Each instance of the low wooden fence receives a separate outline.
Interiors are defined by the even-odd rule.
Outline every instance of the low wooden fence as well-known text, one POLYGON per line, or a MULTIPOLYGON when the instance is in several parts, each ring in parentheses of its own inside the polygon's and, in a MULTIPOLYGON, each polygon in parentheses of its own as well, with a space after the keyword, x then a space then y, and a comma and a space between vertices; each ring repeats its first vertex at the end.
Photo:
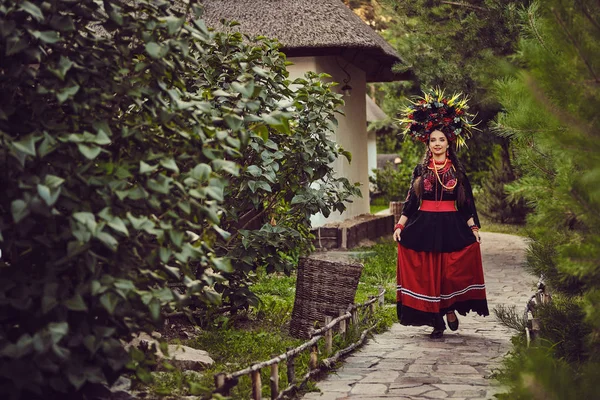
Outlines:
POLYGON ((527 342, 527 346, 529 347, 532 340, 538 336, 540 329, 539 319, 537 316, 537 307, 547 304, 551 301, 551 295, 546 292, 545 278, 543 274, 539 278, 537 285, 537 290, 535 294, 531 296, 527 302, 524 312, 523 318, 525 326, 525 330, 527 342))
POLYGON ((360 309, 366 308, 368 312, 367 316, 373 314, 376 306, 382 306, 385 290, 380 286, 378 296, 372 296, 368 302, 357 305, 350 305, 347 310, 341 312, 338 318, 326 317, 325 326, 312 332, 311 339, 301 345, 275 357, 267 361, 257 363, 247 368, 231 373, 219 373, 214 376, 216 389, 212 392, 228 396, 231 389, 236 386, 240 377, 250 375, 252 383, 252 399, 257 400, 262 399, 261 369, 270 367, 270 399, 283 399, 301 387, 312 377, 327 369, 331 369, 341 357, 352 351, 363 343, 369 332, 375 327, 372 326, 362 331, 358 340, 330 357, 318 361, 318 343, 322 338, 325 342, 325 355, 331 354, 333 343, 333 329, 338 326, 337 332, 344 338, 350 329, 358 331, 360 323, 358 313, 360 309), (299 383, 295 375, 295 357, 305 351, 310 351, 309 370, 299 383), (279 383, 279 364, 286 359, 288 386, 280 392, 279 383))

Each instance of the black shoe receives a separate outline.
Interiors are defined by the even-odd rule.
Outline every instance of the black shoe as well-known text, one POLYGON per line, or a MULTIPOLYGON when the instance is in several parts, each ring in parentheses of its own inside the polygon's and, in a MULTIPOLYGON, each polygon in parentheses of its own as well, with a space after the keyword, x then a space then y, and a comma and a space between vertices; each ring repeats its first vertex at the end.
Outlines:
POLYGON ((430 337, 432 339, 437 339, 442 338, 443 334, 444 331, 442 330, 435 329, 431 332, 430 337))
POLYGON ((459 326, 459 322, 458 318, 454 312, 453 310, 452 312, 447 314, 446 317, 448 327, 453 331, 455 331, 457 330, 459 326), (448 314, 453 314, 455 317, 455 321, 450 321, 448 318, 448 314))

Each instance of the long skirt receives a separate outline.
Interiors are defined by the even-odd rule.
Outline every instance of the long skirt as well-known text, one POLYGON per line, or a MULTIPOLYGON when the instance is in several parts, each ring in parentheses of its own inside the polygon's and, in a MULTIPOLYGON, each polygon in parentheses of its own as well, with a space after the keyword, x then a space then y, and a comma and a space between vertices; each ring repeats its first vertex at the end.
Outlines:
POLYGON ((480 244, 476 242, 458 251, 445 253, 415 251, 398 244, 397 278, 397 312, 400 323, 404 325, 425 325, 439 328, 440 315, 454 310, 463 315, 472 310, 483 317, 489 315, 484 280, 480 244))

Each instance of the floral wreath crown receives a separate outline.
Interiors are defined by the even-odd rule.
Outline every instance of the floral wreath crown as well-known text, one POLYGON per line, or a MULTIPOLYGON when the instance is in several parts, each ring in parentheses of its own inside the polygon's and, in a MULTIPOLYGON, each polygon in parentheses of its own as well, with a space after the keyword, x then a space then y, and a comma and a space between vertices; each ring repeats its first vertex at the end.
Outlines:
POLYGON ((444 97, 444 91, 438 88, 424 92, 424 96, 409 100, 409 104, 401 112, 401 117, 398 121, 405 126, 403 133, 405 135, 409 135, 422 142, 427 142, 431 133, 436 129, 442 131, 446 136, 450 142, 456 141, 458 147, 466 145, 466 140, 472 136, 472 130, 477 129, 473 123, 474 115, 468 112, 467 97, 462 95, 462 93, 457 93, 449 97, 444 97))

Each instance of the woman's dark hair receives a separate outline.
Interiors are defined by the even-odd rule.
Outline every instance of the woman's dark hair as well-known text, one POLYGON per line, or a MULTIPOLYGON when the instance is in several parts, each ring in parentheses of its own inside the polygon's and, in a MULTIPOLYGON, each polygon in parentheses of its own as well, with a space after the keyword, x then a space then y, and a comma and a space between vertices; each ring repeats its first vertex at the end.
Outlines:
MULTIPOLYGON (((465 174, 465 169, 463 165, 456 154, 455 143, 448 141, 448 156, 454 167, 456 168, 458 181, 457 194, 457 200, 458 204, 463 205, 465 201, 465 191, 463 182, 465 174)), ((423 191, 423 180, 422 178, 423 174, 427 169, 432 155, 429 149, 429 140, 426 143, 426 149, 420 165, 421 174, 414 181, 413 188, 418 197, 421 198, 423 191)))

